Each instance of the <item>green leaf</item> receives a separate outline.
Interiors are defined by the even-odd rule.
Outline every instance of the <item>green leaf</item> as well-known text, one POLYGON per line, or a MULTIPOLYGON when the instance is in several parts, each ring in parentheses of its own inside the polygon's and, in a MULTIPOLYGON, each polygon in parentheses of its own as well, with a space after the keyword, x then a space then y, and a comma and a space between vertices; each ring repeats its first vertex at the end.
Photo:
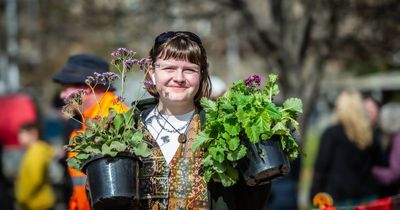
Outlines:
POLYGON ((296 111, 294 112, 302 113, 302 101, 300 99, 296 98, 290 98, 286 100, 285 101, 283 105, 284 109, 287 110, 296 111))
POLYGON ((212 166, 214 162, 212 159, 212 156, 211 155, 207 155, 203 160, 204 166, 212 166))
POLYGON ((271 121, 267 112, 266 111, 262 111, 264 112, 260 113, 255 123, 258 128, 259 126, 260 134, 262 133, 262 131, 267 132, 269 132, 270 131, 271 121))
POLYGON ((229 176, 225 173, 220 173, 219 176, 220 176, 221 182, 224 187, 228 187, 234 185, 232 184, 236 183, 237 180, 232 177, 229 176))
POLYGON ((280 122, 276 123, 274 127, 272 129, 272 133, 276 135, 288 135, 290 130, 289 129, 283 122, 280 122))
POLYGON ((266 110, 270 118, 274 120, 280 120, 278 119, 282 118, 282 114, 279 109, 275 104, 271 103, 267 103, 266 110))
POLYGON ((279 77, 275 74, 269 74, 268 79, 268 83, 276 83, 278 78, 279 77))
POLYGON ((117 141, 113 141, 110 145, 110 149, 112 150, 121 152, 126 150, 127 149, 127 145, 124 144, 124 143, 117 141))
POLYGON ((141 131, 136 131, 131 137, 131 139, 129 141, 131 145, 134 145, 140 142, 144 139, 144 137, 143 133, 139 132, 141 131))
POLYGON ((231 105, 233 104, 227 103, 223 103, 222 105, 222 109, 226 110, 228 112, 234 112, 235 111, 233 106, 231 105))
POLYGON ((226 131, 227 132, 231 135, 234 136, 238 135, 240 132, 240 128, 239 123, 237 123, 233 125, 229 124, 224 124, 224 127, 226 131))
POLYGON ((224 173, 226 169, 226 165, 218 162, 214 162, 213 167, 214 170, 218 173, 224 173))
POLYGON ((262 131, 259 126, 255 125, 251 126, 246 126, 245 128, 245 132, 247 136, 250 141, 250 142, 255 143, 257 143, 260 139, 260 137, 262 133, 262 131))
POLYGON ((79 159, 73 158, 69 158, 68 160, 67 158, 67 163, 70 167, 75 169, 77 170, 81 170, 80 165, 81 165, 81 161, 77 160, 79 159))
POLYGON ((84 154, 78 154, 76 157, 77 159, 84 160, 88 159, 90 155, 88 154, 82 153, 84 154))
POLYGON ((232 161, 237 161, 241 159, 246 156, 247 152, 247 148, 244 146, 243 145, 239 145, 239 147, 234 151, 227 153, 227 160, 232 161))
POLYGON ((206 182, 209 182, 215 173, 215 171, 208 167, 205 169, 204 175, 204 179, 205 177, 206 182))
POLYGON ((114 151, 110 150, 110 151, 107 155, 111 156, 112 157, 118 156, 116 155, 120 152, 118 151, 114 151))
POLYGON ((142 142, 138 144, 136 148, 134 148, 134 150, 135 154, 142 157, 146 157, 150 156, 151 152, 151 150, 150 150, 145 142, 142 142))
POLYGON ((204 132, 200 132, 197 136, 194 142, 192 147, 192 151, 194 152, 204 145, 204 144, 210 140, 210 139, 206 133, 204 132))
POLYGON ((111 151, 110 147, 106 144, 103 144, 101 150, 103 155, 104 154, 109 154, 111 151))
POLYGON ((214 147, 210 148, 208 152, 212 155, 213 159, 214 160, 216 161, 215 164, 218 162, 218 163, 222 163, 224 161, 225 157, 224 158, 224 153, 223 149, 222 149, 218 147, 214 147))
POLYGON ((201 100, 201 104, 204 109, 206 112, 215 111, 217 110, 217 106, 215 102, 206 98, 202 98, 201 100))
POLYGON ((98 154, 101 153, 100 149, 90 146, 89 145, 86 149, 86 152, 94 154, 98 154))
POLYGON ((123 113, 124 120, 125 122, 125 126, 130 125, 134 126, 134 121, 133 123, 134 119, 133 121, 134 112, 133 108, 130 108, 127 112, 123 113))
POLYGON ((113 124, 116 132, 118 133, 120 129, 124 122, 124 118, 122 114, 118 114, 114 117, 113 124))
POLYGON ((229 150, 233 151, 237 149, 240 143, 240 139, 237 137, 232 137, 228 139, 227 138, 227 142, 229 150))

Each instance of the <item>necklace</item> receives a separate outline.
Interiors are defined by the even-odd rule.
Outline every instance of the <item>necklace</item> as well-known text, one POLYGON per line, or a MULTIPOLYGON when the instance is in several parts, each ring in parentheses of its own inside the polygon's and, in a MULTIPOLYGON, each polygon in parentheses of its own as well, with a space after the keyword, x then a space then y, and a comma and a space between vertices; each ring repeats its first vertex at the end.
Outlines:
MULTIPOLYGON (((156 110, 159 117, 160 115, 166 123, 167 122, 178 134, 179 132, 178 141, 180 143, 185 143, 187 140, 186 134, 190 123, 193 117, 195 112, 194 111, 189 121, 183 127, 179 128, 179 129, 183 130, 186 126, 186 129, 184 133, 181 133, 180 130, 176 129, 159 111, 157 105, 155 108, 155 112, 156 110)), ((157 117, 157 121, 161 127, 163 129, 168 132, 173 133, 174 131, 171 132, 168 130, 163 126, 162 126, 157 117)))
POLYGON ((163 115, 159 112, 157 108, 155 108, 154 111, 154 115, 156 119, 157 122, 162 129, 170 133, 174 133, 176 131, 179 133, 181 131, 188 125, 186 124, 184 125, 180 128, 176 128, 171 125, 163 115), (170 130, 165 127, 165 124, 166 123, 168 123, 173 129, 174 130, 170 130), (160 121, 160 117, 161 118, 166 122, 164 123, 163 125, 160 121))

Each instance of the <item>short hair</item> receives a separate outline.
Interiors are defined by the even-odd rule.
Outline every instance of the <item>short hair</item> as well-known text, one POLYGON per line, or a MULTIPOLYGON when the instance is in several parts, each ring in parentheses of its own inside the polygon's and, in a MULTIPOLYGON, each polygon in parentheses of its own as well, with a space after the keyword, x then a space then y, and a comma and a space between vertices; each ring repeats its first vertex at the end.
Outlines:
POLYGON ((40 135, 41 131, 39 123, 35 122, 25 122, 27 123, 23 123, 19 128, 19 132, 27 131, 31 131, 36 130, 40 135))
MULTIPOLYGON (((197 106, 200 105, 200 100, 203 96, 209 98, 211 94, 211 82, 209 74, 209 66, 207 60, 207 55, 205 50, 199 37, 195 34, 191 32, 183 31, 169 31, 161 34, 157 36, 155 40, 154 45, 150 51, 149 55, 152 60, 152 64, 146 71, 145 80, 151 81, 150 75, 147 73, 151 70, 155 68, 155 62, 159 59, 168 59, 172 58, 175 59, 188 61, 192 63, 196 64, 200 66, 200 84, 199 89, 195 96, 194 101, 197 106)), ((151 86, 145 86, 146 90, 153 96, 157 98, 160 96, 156 89, 154 85, 151 86)))

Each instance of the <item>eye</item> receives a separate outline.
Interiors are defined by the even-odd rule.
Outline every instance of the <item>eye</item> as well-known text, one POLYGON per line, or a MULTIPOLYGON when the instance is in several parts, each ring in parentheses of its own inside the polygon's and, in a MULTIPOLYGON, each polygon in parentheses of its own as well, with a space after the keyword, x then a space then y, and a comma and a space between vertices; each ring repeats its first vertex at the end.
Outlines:
POLYGON ((171 72, 175 71, 175 69, 171 67, 167 67, 169 66, 161 68, 162 71, 171 72))
POLYGON ((199 70, 195 69, 186 69, 183 71, 187 74, 194 74, 199 72, 199 70))

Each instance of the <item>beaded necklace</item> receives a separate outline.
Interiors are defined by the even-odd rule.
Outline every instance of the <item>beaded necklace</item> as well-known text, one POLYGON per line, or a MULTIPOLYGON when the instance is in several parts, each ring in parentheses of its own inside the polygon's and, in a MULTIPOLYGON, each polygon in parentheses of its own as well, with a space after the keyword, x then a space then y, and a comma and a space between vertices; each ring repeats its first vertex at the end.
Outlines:
POLYGON ((162 115, 158 109, 158 106, 156 106, 154 110, 154 114, 156 117, 157 122, 163 130, 164 130, 170 133, 175 133, 176 131, 179 135, 178 138, 178 142, 181 143, 185 143, 187 140, 186 134, 189 126, 188 126, 192 119, 195 113, 194 111, 190 119, 185 125, 180 128, 176 128, 162 115), (165 126, 161 124, 160 119, 161 118, 173 128, 173 130, 168 130, 170 129, 165 128, 165 126), (185 129, 184 133, 182 133, 180 132, 184 130, 185 129))

